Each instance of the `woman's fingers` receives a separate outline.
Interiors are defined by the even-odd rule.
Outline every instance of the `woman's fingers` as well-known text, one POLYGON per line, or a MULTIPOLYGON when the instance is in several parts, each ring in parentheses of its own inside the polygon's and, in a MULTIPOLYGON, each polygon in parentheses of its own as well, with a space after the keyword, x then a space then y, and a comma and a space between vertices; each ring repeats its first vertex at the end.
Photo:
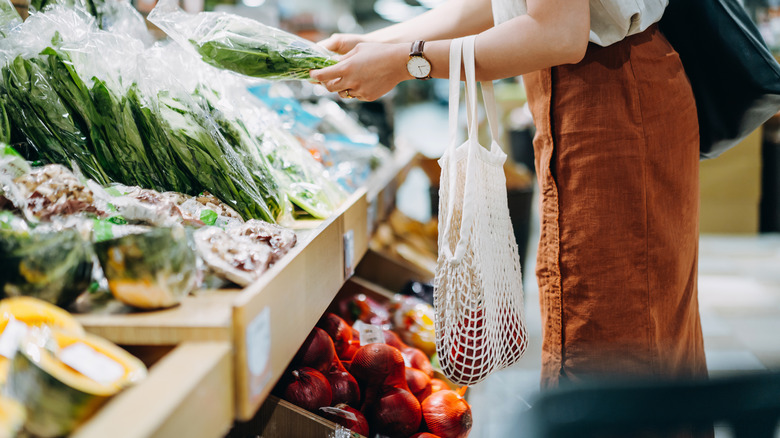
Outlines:
POLYGON ((364 36, 356 34, 337 34, 332 35, 324 40, 323 40, 318 43, 327 49, 340 54, 344 54, 352 50, 358 43, 363 42, 364 36))

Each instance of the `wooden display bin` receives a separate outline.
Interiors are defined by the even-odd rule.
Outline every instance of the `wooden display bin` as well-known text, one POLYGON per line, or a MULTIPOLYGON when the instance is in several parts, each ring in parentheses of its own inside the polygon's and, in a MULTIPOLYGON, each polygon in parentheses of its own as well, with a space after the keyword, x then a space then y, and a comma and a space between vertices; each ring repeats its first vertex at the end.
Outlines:
POLYGON ((358 266, 356 272, 357 276, 394 293, 399 292, 409 281, 432 282, 434 277, 435 273, 403 260, 378 252, 369 249, 362 261, 358 266))
POLYGON ((265 401, 254 418, 249 422, 237 425, 227 438, 241 438, 249 436, 260 436, 264 438, 321 438, 325 437, 352 438, 366 438, 362 435, 353 432, 335 423, 301 408, 271 394, 265 401))
POLYGON ((163 438, 172 437, 204 438, 223 437, 233 424, 233 370, 230 344, 225 342, 187 342, 170 349, 148 348, 129 348, 131 352, 146 362, 151 362, 147 378, 136 386, 126 389, 108 402, 89 420, 72 434, 72 438, 163 438))
MULTIPOLYGON (((307 335, 366 253, 369 238, 375 227, 394 206, 395 192, 410 165, 413 155, 412 151, 398 150, 391 161, 386 163, 373 174, 366 187, 353 194, 332 217, 324 221, 304 221, 298 233, 298 243, 294 249, 253 284, 242 290, 205 290, 185 298, 180 305, 170 309, 150 312, 132 312, 122 307, 103 312, 76 315, 87 330, 121 345, 169 347, 191 343, 212 342, 230 346, 233 385, 229 385, 234 401, 226 405, 234 410, 232 417, 239 421, 249 421, 254 417, 307 335)), ((156 396, 153 392, 146 394, 146 403, 154 405, 156 396)), ((214 403, 210 403, 204 410, 213 409, 214 403)), ((186 424, 181 424, 182 431, 189 430, 186 424)), ((194 436, 209 436, 200 432, 194 436)), ((188 436, 184 432, 174 436, 188 436)), ((161 381, 160 388, 167 388, 161 381)))

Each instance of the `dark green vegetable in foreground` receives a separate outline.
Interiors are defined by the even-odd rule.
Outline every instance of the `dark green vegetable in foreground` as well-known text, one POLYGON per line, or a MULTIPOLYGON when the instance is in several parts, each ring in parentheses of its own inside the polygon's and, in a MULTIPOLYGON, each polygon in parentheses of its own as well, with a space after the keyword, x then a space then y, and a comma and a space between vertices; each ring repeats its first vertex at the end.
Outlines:
POLYGON ((83 292, 87 289, 91 281, 92 265, 92 257, 89 245, 76 230, 46 231, 33 230, 29 231, 6 230, 0 227, 0 296, 14 296, 23 295, 32 296, 65 307, 69 305, 83 292))

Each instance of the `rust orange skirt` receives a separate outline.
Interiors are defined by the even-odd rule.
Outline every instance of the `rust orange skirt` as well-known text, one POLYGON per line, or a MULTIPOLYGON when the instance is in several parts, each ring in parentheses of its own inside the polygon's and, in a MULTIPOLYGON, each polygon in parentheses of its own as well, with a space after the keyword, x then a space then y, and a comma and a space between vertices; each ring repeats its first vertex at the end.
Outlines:
POLYGON ((575 381, 609 376, 683 378, 707 376, 697 297, 699 191, 698 180, 699 159, 697 115, 693 95, 678 56, 655 26, 606 48, 591 44, 582 62, 524 75, 528 98, 537 127, 534 145, 541 200, 541 235, 537 263, 543 328, 542 387, 555 386, 562 380, 575 381))

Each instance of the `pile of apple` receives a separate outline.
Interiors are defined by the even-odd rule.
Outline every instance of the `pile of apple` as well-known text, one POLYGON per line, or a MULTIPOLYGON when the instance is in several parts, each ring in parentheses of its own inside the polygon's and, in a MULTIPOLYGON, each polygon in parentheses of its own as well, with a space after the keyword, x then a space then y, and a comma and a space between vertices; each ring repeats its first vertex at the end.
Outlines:
POLYGON ((468 436, 472 424, 471 409, 461 393, 451 390, 445 381, 434 378, 430 360, 421 350, 404 344, 394 332, 384 329, 385 342, 361 345, 358 332, 339 316, 327 312, 307 337, 274 391, 282 398, 298 406, 324 417, 366 437, 383 436, 391 438, 464 438, 468 436))

